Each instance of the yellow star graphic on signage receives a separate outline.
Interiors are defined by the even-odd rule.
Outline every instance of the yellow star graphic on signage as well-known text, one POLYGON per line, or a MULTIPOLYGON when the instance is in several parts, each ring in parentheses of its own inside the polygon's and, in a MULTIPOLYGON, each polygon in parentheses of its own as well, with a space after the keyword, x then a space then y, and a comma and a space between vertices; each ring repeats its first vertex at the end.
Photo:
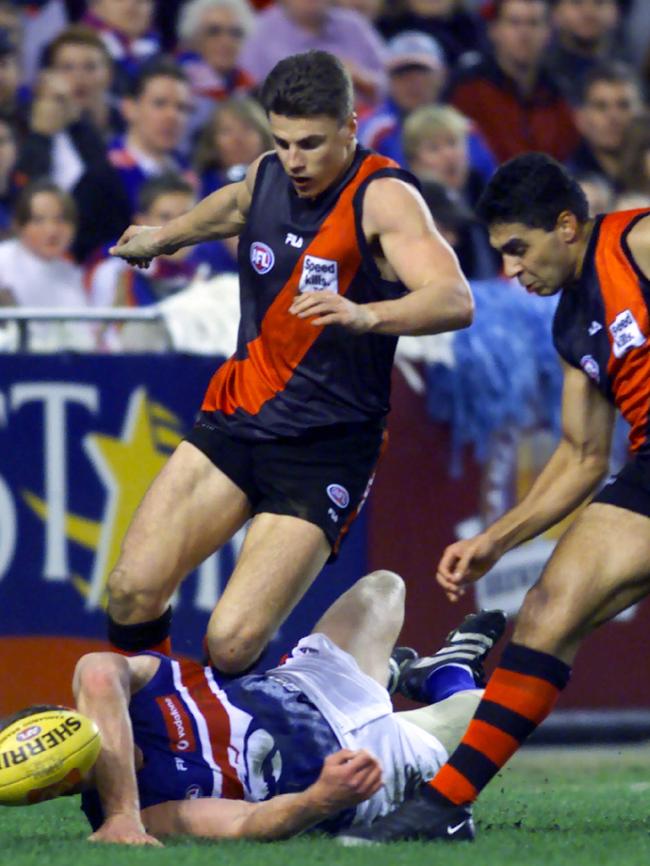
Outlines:
MULTIPOLYGON (((98 522, 73 514, 66 515, 66 535, 74 542, 97 552, 89 581, 77 576, 72 577, 73 583, 87 599, 88 607, 102 605, 107 576, 118 558, 122 539, 136 509, 154 478, 162 468, 173 448, 182 440, 181 419, 164 407, 148 400, 145 388, 139 388, 131 396, 120 438, 100 433, 88 434, 84 440, 84 446, 107 491, 107 499, 102 520, 98 522)), ((31 508, 43 519, 47 519, 47 507, 43 499, 27 491, 23 495, 31 508)))

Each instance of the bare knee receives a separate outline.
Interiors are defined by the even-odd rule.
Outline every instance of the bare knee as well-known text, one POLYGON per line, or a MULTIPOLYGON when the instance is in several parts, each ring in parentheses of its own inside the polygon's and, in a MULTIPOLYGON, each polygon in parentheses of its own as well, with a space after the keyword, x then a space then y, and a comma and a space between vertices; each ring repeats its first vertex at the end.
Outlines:
POLYGON ((146 580, 118 564, 109 576, 107 585, 108 599, 108 611, 111 617, 116 621, 123 624, 146 621, 154 619, 160 615, 166 607, 168 600, 167 595, 161 587, 153 585, 150 580, 146 580))
POLYGON ((207 639, 209 656, 212 664, 221 672, 232 675, 244 672, 256 662, 268 642, 269 636, 242 626, 236 626, 229 628, 225 623, 215 627, 211 622, 208 632, 207 639))
POLYGON ((358 581, 355 587, 363 598, 369 602, 386 602, 392 604, 404 604, 405 596, 405 585, 403 580, 397 573, 384 569, 380 569, 372 572, 358 581))
POLYGON ((531 588, 527 594, 517 620, 513 640, 531 648, 560 657, 572 658, 580 642, 589 630, 584 628, 574 602, 557 589, 550 589, 541 582, 531 588))

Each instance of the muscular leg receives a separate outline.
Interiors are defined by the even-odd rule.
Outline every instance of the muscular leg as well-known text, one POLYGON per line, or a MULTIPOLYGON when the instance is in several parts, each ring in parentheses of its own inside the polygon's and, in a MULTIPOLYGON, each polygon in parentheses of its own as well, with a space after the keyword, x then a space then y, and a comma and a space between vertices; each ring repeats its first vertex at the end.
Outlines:
POLYGON ((171 596, 186 574, 227 541, 244 523, 251 513, 246 495, 200 451, 190 443, 182 442, 178 447, 150 488, 136 512, 124 539, 119 560, 108 580, 109 614, 116 623, 127 625, 152 620, 161 615, 171 596))
POLYGON ((405 591, 403 580, 395 573, 385 570, 378 570, 361 579, 332 605, 314 627, 314 631, 323 633, 344 650, 354 656, 363 671, 385 687, 388 680, 389 658, 403 624, 405 591))
POLYGON ((307 590, 326 562, 330 552, 330 546, 322 530, 314 524, 292 516, 263 513, 256 516, 251 523, 236 566, 224 592, 210 618, 207 635, 209 654, 214 665, 223 672, 233 674, 244 670, 255 662, 274 633, 307 590))
POLYGON ((571 663, 583 638, 599 625, 647 594, 650 589, 650 518, 610 505, 596 503, 587 507, 559 543, 538 584, 529 591, 520 614, 514 636, 486 687, 485 694, 460 745, 430 784, 435 794, 448 804, 458 804, 472 801, 552 709, 561 690, 568 680, 571 663))

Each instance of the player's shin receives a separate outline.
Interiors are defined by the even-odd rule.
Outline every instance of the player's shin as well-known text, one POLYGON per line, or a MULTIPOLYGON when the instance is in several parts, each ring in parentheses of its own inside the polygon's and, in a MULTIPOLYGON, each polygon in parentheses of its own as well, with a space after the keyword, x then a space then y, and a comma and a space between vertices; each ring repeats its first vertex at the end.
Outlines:
POLYGON ((483 698, 460 744, 429 785, 441 802, 458 805, 473 802, 480 792, 499 771, 525 740, 549 714, 570 677, 570 667, 554 656, 511 642, 505 649, 500 663, 487 684, 483 698))

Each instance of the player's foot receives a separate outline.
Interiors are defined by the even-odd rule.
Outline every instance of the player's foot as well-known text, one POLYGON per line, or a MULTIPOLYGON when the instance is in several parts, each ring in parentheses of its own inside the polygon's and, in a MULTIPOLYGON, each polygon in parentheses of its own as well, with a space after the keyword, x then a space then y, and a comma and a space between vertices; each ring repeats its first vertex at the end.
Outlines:
POLYGON ((390 695, 394 694, 397 689, 401 672, 406 664, 419 658, 419 655, 415 649, 405 646, 396 646, 393 651, 389 660, 389 678, 387 688, 390 695))
POLYGON ((475 834, 471 806, 441 805, 439 799, 428 785, 420 785, 413 798, 405 801, 394 811, 376 820, 368 827, 353 827, 336 836, 337 842, 345 846, 360 846, 410 840, 433 840, 437 839, 449 841, 474 840, 475 834))
POLYGON ((466 616, 459 626, 450 632, 442 648, 433 655, 405 662, 401 668, 396 690, 410 699, 426 703, 431 699, 426 690, 426 681, 433 672, 447 665, 456 665, 471 670, 477 688, 484 688, 486 680, 483 663, 491 650, 504 632, 507 619, 505 613, 500 610, 482 610, 477 613, 466 616))

